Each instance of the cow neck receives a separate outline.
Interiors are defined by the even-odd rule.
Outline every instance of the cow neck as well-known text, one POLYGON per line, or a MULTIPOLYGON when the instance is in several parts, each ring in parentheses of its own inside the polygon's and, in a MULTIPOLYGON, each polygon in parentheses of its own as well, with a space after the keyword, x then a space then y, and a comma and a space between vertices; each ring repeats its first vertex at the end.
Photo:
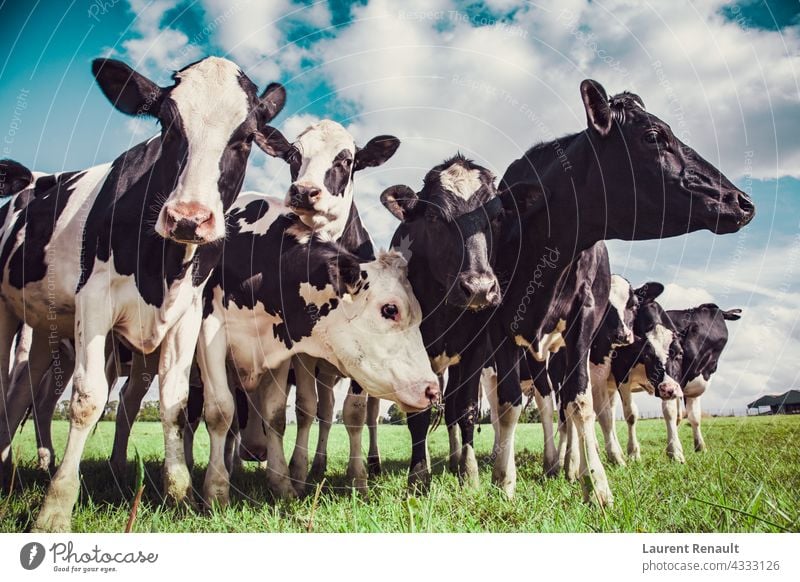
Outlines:
POLYGON ((560 139, 563 147, 555 147, 557 141, 539 145, 511 165, 503 178, 504 198, 525 196, 523 181, 538 182, 539 194, 533 205, 518 216, 508 218, 506 238, 498 255, 499 270, 505 287, 502 309, 506 316, 502 319, 506 324, 517 319, 522 336, 536 336, 542 327, 550 324, 547 319, 573 265, 583 252, 605 238, 605 234, 595 226, 594 217, 582 212, 586 197, 596 194, 588 183, 593 169, 594 159, 588 137, 583 132, 560 139), (563 155, 569 161, 568 165, 563 163, 563 155))
POLYGON ((363 224, 354 200, 351 205, 347 220, 340 238, 339 242, 344 248, 358 257, 360 261, 371 261, 375 259, 374 247, 370 236, 363 224))

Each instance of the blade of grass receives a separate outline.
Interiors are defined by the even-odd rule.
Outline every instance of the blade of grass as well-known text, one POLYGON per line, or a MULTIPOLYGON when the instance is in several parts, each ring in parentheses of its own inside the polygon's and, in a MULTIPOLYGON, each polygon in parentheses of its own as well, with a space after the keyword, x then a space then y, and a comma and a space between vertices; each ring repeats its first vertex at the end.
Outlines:
POLYGON ((125 533, 131 533, 137 517, 138 510, 144 490, 144 465, 143 460, 135 446, 136 473, 136 494, 133 500, 129 516, 125 528, 125 533))
POLYGON ((690 496, 689 499, 701 503, 736 513, 747 516, 753 519, 760 521, 785 532, 789 532, 792 531, 771 521, 735 508, 690 496))
POLYGON ((314 516, 318 503, 321 492, 325 482, 325 477, 317 486, 312 504, 310 515, 307 525, 306 530, 310 534, 313 530, 313 524, 314 516))

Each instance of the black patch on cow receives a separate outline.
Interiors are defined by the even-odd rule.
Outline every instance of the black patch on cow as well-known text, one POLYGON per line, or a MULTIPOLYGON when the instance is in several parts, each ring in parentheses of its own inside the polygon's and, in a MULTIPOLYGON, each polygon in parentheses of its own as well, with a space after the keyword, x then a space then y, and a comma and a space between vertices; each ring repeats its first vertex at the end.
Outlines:
MULTIPOLYGON (((17 223, 12 231, 14 238, 7 241, 12 244, 23 224, 25 225, 25 240, 8 258, 9 284, 21 290, 26 284, 44 279, 47 273, 47 265, 45 259, 45 247, 50 242, 56 225, 69 199, 71 193, 77 183, 83 176, 84 172, 65 172, 58 175, 43 176, 37 180, 33 188, 21 192, 14 201, 15 210, 22 210, 17 218, 17 223)), ((2 256, 3 265, 7 256, 2 256)))
POLYGON ((351 179, 353 163, 353 154, 347 149, 343 149, 336 155, 330 168, 326 171, 323 182, 325 186, 332 195, 337 196, 343 196, 351 179))

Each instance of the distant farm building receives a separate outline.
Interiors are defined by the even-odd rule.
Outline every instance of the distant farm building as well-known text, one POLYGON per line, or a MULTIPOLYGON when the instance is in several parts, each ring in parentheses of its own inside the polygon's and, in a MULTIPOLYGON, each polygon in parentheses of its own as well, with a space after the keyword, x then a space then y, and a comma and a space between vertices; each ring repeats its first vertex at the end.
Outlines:
POLYGON ((752 409, 756 409, 756 413, 761 413, 761 408, 770 408, 769 414, 800 414, 800 390, 790 390, 785 393, 780 395, 765 395, 752 402, 747 405, 748 412, 752 409))

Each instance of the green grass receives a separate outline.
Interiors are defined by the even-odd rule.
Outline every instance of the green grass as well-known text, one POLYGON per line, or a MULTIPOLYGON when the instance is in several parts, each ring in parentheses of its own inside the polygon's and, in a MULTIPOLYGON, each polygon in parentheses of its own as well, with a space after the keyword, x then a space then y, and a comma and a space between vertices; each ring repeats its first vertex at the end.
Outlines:
MULTIPOLYGON (((580 485, 543 477, 541 465, 542 437, 540 425, 519 425, 517 437, 518 488, 516 497, 509 502, 491 483, 491 468, 482 461, 480 490, 464 490, 446 468, 447 436, 445 428, 436 430, 429 441, 434 475, 430 495, 409 498, 406 491, 406 473, 410 439, 405 426, 380 426, 380 441, 385 474, 371 482, 367 498, 343 487, 348 443, 344 426, 334 426, 331 436, 328 477, 315 508, 313 494, 294 502, 273 502, 264 487, 264 474, 252 463, 234 476, 231 506, 207 511, 164 505, 160 497, 160 471, 163 443, 159 423, 137 423, 132 440, 145 462, 145 492, 133 531, 178 532, 203 531, 230 532, 252 531, 307 532, 312 514, 314 532, 666 532, 681 531, 704 532, 798 531, 800 527, 797 499, 800 481, 800 417, 708 418, 703 424, 708 453, 693 453, 690 427, 684 423, 679 429, 688 460, 684 466, 665 460, 665 427, 660 419, 639 422, 642 461, 624 468, 607 468, 615 499, 614 506, 604 511, 581 502, 580 485)), ((88 442, 82 468, 84 486, 72 521, 75 532, 122 532, 127 521, 136 467, 130 463, 128 484, 116 484, 107 463, 113 437, 113 424, 103 421, 88 442)), ((35 446, 30 422, 13 443, 18 455, 18 484, 10 497, 0 497, 0 531, 27 531, 43 498, 47 477, 34 467, 35 446)), ((484 426, 475 439, 480 460, 490 452, 493 436, 491 426, 484 426)), ((199 431, 195 452, 198 462, 207 457, 208 441, 205 431, 199 431)), ((62 450, 68 425, 61 421, 53 428, 57 451, 62 450)), ((197 492, 202 486, 203 467, 196 467, 193 476, 197 492)), ((294 426, 287 429, 287 454, 294 441, 294 426)), ((624 448, 627 436, 624 422, 617 425, 624 448)))

